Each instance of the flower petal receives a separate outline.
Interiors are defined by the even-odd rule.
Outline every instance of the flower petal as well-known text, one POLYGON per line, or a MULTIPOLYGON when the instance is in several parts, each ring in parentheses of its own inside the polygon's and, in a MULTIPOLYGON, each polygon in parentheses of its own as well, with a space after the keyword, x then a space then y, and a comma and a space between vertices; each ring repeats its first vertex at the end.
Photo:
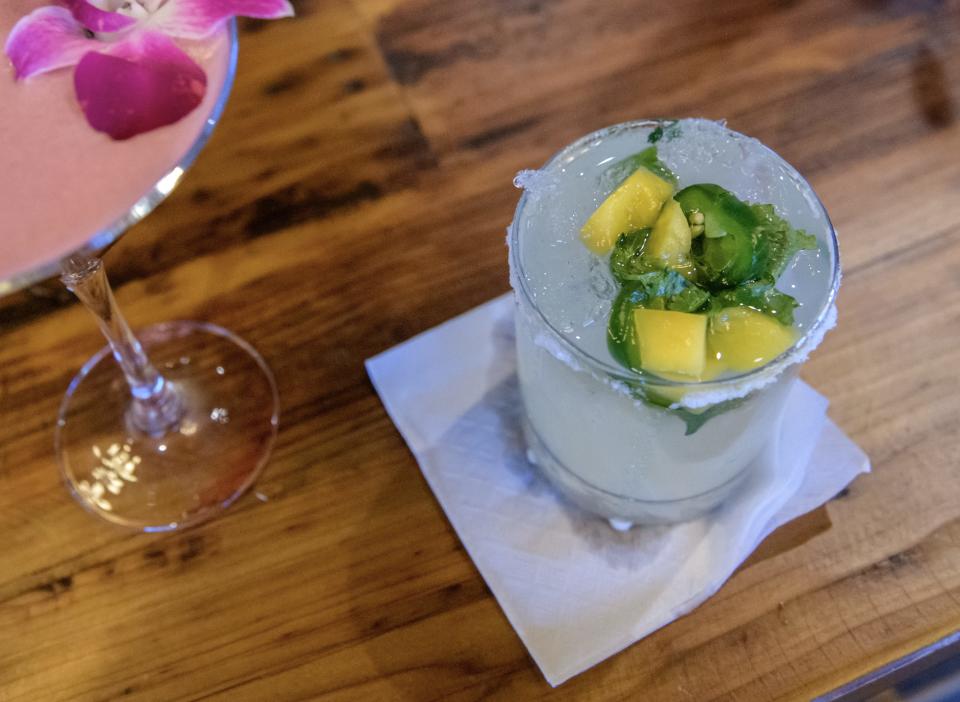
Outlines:
POLYGON ((168 0, 150 19, 151 26, 169 35, 182 38, 197 39, 208 37, 224 25, 226 21, 237 16, 243 16, 264 19, 276 19, 295 15, 293 8, 288 0, 168 0))
POLYGON ((89 37, 82 25, 78 23, 66 8, 49 6, 37 9, 20 19, 9 34, 4 50, 14 66, 16 79, 20 80, 31 76, 76 64, 84 54, 102 46, 101 42, 89 37))
POLYGON ((202 68, 164 35, 150 32, 139 34, 112 45, 103 52, 89 52, 78 64, 74 78, 77 98, 91 126, 119 141, 178 121, 200 104, 206 91, 207 78, 202 68))
POLYGON ((85 0, 63 0, 70 10, 74 18, 86 28, 94 32, 113 33, 129 27, 137 21, 133 18, 119 13, 102 10, 85 0))

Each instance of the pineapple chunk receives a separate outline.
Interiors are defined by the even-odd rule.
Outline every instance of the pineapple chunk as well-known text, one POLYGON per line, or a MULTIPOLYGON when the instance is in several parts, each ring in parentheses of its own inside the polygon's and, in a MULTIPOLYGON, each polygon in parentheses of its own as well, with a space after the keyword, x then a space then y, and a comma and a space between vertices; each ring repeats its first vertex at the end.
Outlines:
MULTIPOLYGON (((665 379, 680 382, 689 383, 693 381, 700 382, 709 382, 715 380, 728 370, 726 366, 708 353, 706 353, 704 368, 702 372, 695 377, 691 377, 690 375, 670 372, 658 372, 657 375, 665 379)), ((682 393, 677 398, 676 402, 682 397, 682 393)))
POLYGON ((748 307, 732 307, 723 309, 712 317, 707 339, 708 353, 732 370, 740 372, 748 371, 761 366, 778 356, 792 346, 797 338, 797 333, 793 328, 785 326, 770 316, 748 307))
POLYGON ((672 195, 673 186, 644 168, 639 168, 620 185, 594 212, 581 229, 581 239, 590 251, 598 255, 604 255, 611 250, 620 234, 652 226, 655 222, 665 201, 672 195))
POLYGON ((704 371, 706 356, 706 338, 707 316, 682 312, 637 308, 634 312, 634 321, 642 369, 658 373, 678 373, 696 380, 704 371))
POLYGON ((692 234, 687 218, 678 202, 670 198, 663 207, 654 225, 646 245, 645 253, 669 267, 683 267, 688 261, 691 248, 692 234))
MULTIPOLYGON (((727 370, 719 361, 707 354, 705 360, 704 370, 695 378, 683 374, 667 372, 660 372, 656 375, 672 381, 689 383, 693 381, 700 382, 708 382, 716 379, 727 370)), ((658 386, 655 391, 648 387, 646 394, 659 404, 666 406, 682 402, 690 388, 682 386, 658 386)), ((694 414, 698 414, 707 409, 689 410, 694 414)))

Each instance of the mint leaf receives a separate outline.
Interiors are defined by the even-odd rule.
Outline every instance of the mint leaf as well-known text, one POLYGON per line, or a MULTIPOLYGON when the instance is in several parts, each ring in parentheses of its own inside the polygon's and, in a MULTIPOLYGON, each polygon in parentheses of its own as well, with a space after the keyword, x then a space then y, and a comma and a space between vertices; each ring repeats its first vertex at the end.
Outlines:
POLYGON ((742 284, 733 289, 725 290, 715 294, 711 304, 715 311, 723 308, 741 306, 753 308, 773 317, 786 326, 791 326, 794 320, 793 311, 798 305, 797 301, 791 296, 776 289, 773 282, 769 280, 759 280, 742 284))
POLYGON ((618 238, 610 257, 610 269, 614 278, 622 284, 637 279, 639 275, 656 270, 655 266, 642 255, 651 231, 650 227, 632 232, 621 234, 618 238))
POLYGON ((734 409, 742 404, 746 398, 740 398, 722 402, 711 406, 705 410, 697 413, 692 412, 684 408, 680 408, 669 410, 685 422, 686 428, 685 435, 689 436, 699 430, 708 420, 725 412, 734 409))
POLYGON ((645 274, 632 283, 638 287, 633 288, 633 299, 641 306, 651 309, 667 310, 693 313, 702 309, 710 302, 710 294, 674 271, 668 270, 645 274))
POLYGON ((608 348, 613 358, 624 367, 637 371, 641 371, 639 347, 635 337, 635 328, 633 320, 633 311, 639 303, 639 299, 634 299, 633 291, 622 289, 613 303, 608 328, 608 348))
POLYGON ((674 121, 664 122, 657 126, 648 136, 648 143, 655 144, 664 138, 669 141, 678 137, 681 133, 681 129, 679 124, 679 120, 672 120, 674 121))
POLYGON ((705 290, 693 284, 689 284, 685 289, 671 297, 667 306, 668 310, 687 312, 695 312, 700 310, 706 306, 710 300, 710 294, 705 290))
POLYGON ((645 168, 661 178, 675 185, 679 182, 677 177, 663 162, 659 160, 656 146, 652 146, 642 151, 627 157, 615 163, 604 171, 602 178, 605 185, 614 189, 640 168, 645 168))
POLYGON ((778 215, 772 205, 749 205, 758 222, 754 237, 759 254, 760 269, 757 276, 776 280, 782 273, 797 253, 803 250, 814 250, 818 247, 816 237, 798 229, 794 229, 789 223, 778 215))
POLYGON ((696 287, 677 272, 670 270, 659 270, 642 274, 636 277, 631 286, 643 306, 654 309, 670 309, 674 299, 680 295, 689 288, 696 287))
POLYGON ((705 307, 710 301, 710 294, 673 270, 658 270, 639 274, 633 279, 624 283, 618 298, 624 297, 634 307, 640 306, 644 308, 688 312, 696 312, 705 307))

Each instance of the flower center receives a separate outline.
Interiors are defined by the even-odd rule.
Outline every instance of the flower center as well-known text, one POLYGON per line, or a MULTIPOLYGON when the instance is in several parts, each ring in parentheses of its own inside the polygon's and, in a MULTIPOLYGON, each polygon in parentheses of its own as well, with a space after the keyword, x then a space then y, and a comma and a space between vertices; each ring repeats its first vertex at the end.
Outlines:
POLYGON ((88 0, 92 4, 102 10, 110 12, 114 12, 137 19, 142 19, 147 17, 152 14, 164 4, 167 0, 88 0))

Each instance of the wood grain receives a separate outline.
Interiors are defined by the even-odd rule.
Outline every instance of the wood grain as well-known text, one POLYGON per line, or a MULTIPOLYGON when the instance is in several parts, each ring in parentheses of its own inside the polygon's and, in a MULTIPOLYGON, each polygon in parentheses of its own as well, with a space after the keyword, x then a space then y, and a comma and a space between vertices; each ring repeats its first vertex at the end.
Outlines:
POLYGON ((276 372, 284 405, 277 451, 255 490, 219 520, 179 535, 132 535, 93 520, 73 504, 59 482, 51 450, 54 413, 71 374, 102 344, 84 311, 50 284, 0 300, 0 700, 621 700, 807 700, 960 628, 960 246, 960 124, 960 4, 955 0, 754 0, 597 3, 573 0, 301 0, 295 21, 243 24, 238 82, 223 121, 181 187, 107 255, 120 302, 135 326, 173 318, 201 318, 236 330, 262 351, 276 372), (775 533, 714 598, 692 613, 554 691, 544 682, 456 538, 365 377, 362 360, 508 289, 503 232, 518 197, 510 179, 585 132, 625 119, 677 115, 719 117, 773 146, 810 178, 838 225, 846 274, 840 298, 840 324, 804 369, 804 377, 831 398, 831 415, 872 457, 875 470, 825 507, 775 533))

